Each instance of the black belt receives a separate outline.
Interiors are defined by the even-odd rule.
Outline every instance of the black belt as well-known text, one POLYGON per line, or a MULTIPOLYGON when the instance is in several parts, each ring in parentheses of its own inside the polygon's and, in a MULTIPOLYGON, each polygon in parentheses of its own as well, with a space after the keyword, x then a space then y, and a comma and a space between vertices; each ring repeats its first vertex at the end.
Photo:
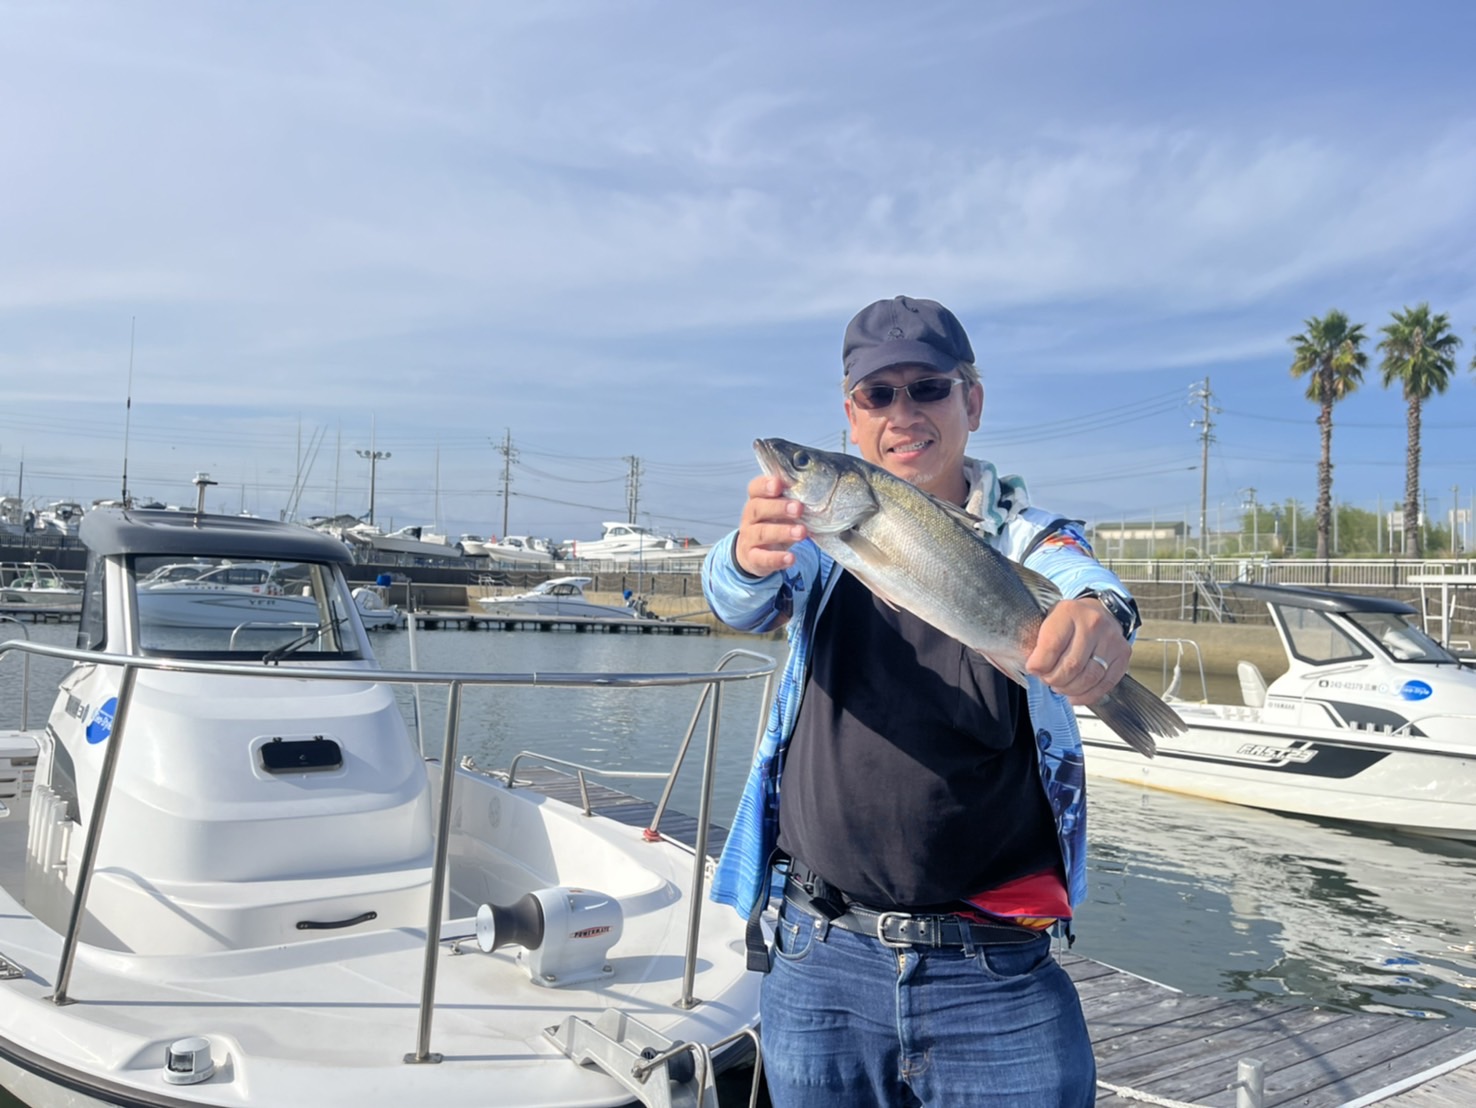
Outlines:
POLYGON ((1045 932, 1004 924, 975 923, 953 914, 919 914, 871 908, 852 902, 839 905, 828 899, 818 899, 792 874, 786 880, 785 899, 803 910, 828 920, 830 924, 845 930, 875 938, 888 947, 963 947, 967 945, 1019 944, 1033 941, 1044 936, 1045 932))

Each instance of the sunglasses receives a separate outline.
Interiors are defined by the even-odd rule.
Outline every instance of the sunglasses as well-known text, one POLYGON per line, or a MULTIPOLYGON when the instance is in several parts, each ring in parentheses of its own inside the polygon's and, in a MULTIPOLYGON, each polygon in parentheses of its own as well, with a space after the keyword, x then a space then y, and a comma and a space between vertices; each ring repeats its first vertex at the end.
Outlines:
POLYGON ((848 395, 862 410, 878 410, 888 408, 895 401, 897 393, 904 391, 915 404, 927 404, 939 402, 949 397, 954 387, 964 383, 961 379, 950 377, 927 377, 918 379, 904 386, 879 384, 868 385, 862 384, 851 389, 848 395))

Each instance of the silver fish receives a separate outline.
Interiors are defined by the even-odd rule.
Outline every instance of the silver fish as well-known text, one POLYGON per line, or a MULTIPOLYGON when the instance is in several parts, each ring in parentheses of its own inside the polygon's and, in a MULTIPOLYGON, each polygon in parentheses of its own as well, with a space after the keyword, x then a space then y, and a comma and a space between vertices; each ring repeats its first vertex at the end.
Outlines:
MULTIPOLYGON (((779 438, 757 439, 754 449, 763 471, 786 482, 785 495, 805 505, 802 520, 816 545, 883 600, 912 614, 979 653, 1013 681, 1026 685, 1025 662, 1033 649, 1044 617, 1063 596, 1049 579, 1004 557, 974 529, 974 517, 857 457, 809 448, 779 438)), ((1186 728, 1172 708, 1128 675, 1091 709, 1130 746, 1151 758, 1157 748, 1152 736, 1182 733, 1186 728)))

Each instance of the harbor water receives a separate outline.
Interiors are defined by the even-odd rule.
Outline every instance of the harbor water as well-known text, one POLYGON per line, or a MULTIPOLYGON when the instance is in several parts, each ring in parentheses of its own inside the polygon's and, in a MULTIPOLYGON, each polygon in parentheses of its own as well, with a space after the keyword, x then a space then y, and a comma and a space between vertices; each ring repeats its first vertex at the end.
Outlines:
MULTIPOLYGON (((1091 779, 1089 786, 1090 897, 1077 911, 1075 952, 1193 993, 1242 998, 1273 997, 1334 1009, 1387 1013, 1476 1027, 1476 846, 1370 831, 1356 826, 1288 817, 1091 779)), ((486 768, 505 768, 521 750, 609 770, 668 770, 697 705, 698 689, 569 689, 538 687, 469 689, 463 702, 460 752, 486 768)), ((783 642, 732 635, 681 636, 442 630, 416 633, 413 644, 418 669, 444 671, 659 673, 708 670, 733 649, 783 656, 783 642)), ((742 785, 756 736, 762 682, 729 686, 722 701, 722 738, 715 783, 715 822, 726 824, 742 785)), ((441 755, 445 694, 426 690, 418 699, 407 690, 401 697, 408 721, 421 727, 427 754, 441 755)), ((32 661, 30 723, 44 721, 63 664, 41 658, 32 661)), ((19 723, 20 666, 13 655, 0 664, 0 726, 19 723)), ((411 668, 412 634, 399 630, 373 636, 377 656, 387 669, 411 668)), ((703 722, 673 805, 695 814, 703 722)), ((71 646, 76 624, 40 624, 26 627, 33 640, 71 646)), ((659 797, 660 781, 612 779, 609 784, 652 799, 659 797)), ((14 624, 0 625, 0 639, 19 637, 14 624)))

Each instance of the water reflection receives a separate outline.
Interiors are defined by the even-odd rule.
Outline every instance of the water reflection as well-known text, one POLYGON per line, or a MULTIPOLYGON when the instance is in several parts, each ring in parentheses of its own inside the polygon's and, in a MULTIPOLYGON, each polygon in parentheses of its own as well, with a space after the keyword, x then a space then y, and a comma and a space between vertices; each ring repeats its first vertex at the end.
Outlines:
POLYGON ((1476 847, 1278 815, 1093 779, 1089 820, 1092 897, 1080 918, 1078 951, 1193 992, 1230 996, 1290 996, 1336 1008, 1451 1019, 1476 1027, 1476 920, 1473 916, 1476 847))

